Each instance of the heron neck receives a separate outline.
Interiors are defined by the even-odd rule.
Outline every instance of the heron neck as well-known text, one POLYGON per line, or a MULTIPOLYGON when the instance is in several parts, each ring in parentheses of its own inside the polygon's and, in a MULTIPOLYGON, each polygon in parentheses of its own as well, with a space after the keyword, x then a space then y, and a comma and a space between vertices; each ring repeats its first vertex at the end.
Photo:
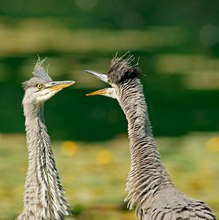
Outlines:
POLYGON ((68 214, 68 205, 66 199, 64 195, 64 191, 60 182, 54 159, 53 153, 50 146, 50 140, 44 120, 44 115, 43 113, 44 109, 43 105, 36 106, 29 104, 25 104, 24 109, 26 132, 26 138, 28 150, 28 169, 27 173, 25 186, 24 205, 24 212, 27 218, 25 219, 31 219, 30 215, 35 215, 40 217, 36 219, 63 219, 64 215, 68 214))
POLYGON ((152 133, 150 121, 149 119, 147 105, 144 98, 143 89, 139 79, 135 79, 123 84, 119 91, 119 101, 128 121, 128 133, 130 144, 131 164, 131 168, 128 179, 127 183, 127 187, 128 195, 127 200, 129 203, 129 207, 132 208, 140 201, 146 201, 154 192, 158 190, 164 185, 168 185, 172 183, 167 173, 165 168, 160 160, 160 155, 157 149, 152 133))

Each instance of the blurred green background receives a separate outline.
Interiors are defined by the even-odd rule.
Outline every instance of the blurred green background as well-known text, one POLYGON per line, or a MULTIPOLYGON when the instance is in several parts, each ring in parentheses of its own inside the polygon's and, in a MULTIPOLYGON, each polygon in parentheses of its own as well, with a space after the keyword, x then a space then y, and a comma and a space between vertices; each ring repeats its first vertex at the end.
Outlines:
POLYGON ((1 175, 0 186, 0 219, 7 220, 15 218, 22 210, 23 188, 27 166, 27 154, 25 144, 24 119, 21 105, 23 93, 21 83, 30 77, 38 55, 42 58, 46 57, 51 77, 56 80, 73 80, 77 82, 73 87, 62 91, 46 103, 45 110, 46 123, 51 137, 59 172, 74 214, 70 219, 134 219, 134 213, 126 210, 123 201, 125 197, 125 182, 129 167, 129 156, 127 136, 127 123, 121 109, 116 101, 105 97, 86 97, 85 93, 107 86, 83 72, 84 68, 106 73, 111 58, 118 52, 119 56, 130 50, 136 57, 141 57, 139 62, 144 74, 141 78, 149 108, 154 134, 164 161, 177 187, 187 194, 208 202, 219 217, 219 165, 219 119, 218 115, 219 103, 219 16, 218 12, 219 2, 215 0, 180 1, 118 0, 64 0, 38 0, 14 0, 12 1, 0 1, 0 168, 1 175))

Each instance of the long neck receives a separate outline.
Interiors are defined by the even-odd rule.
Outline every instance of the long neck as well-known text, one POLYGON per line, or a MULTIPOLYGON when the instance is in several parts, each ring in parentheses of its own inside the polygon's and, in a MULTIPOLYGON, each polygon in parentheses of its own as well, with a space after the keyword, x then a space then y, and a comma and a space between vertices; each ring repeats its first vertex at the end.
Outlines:
POLYGON ((28 163, 28 170, 26 178, 25 188, 24 203, 24 208, 23 215, 25 215, 25 219, 49 219, 53 220, 60 219, 64 219, 64 217, 68 212, 68 204, 66 199, 64 195, 64 191, 59 178, 55 163, 53 154, 50 145, 50 139, 47 133, 47 129, 44 122, 43 111, 43 105, 39 106, 34 106, 31 104, 25 104, 24 108, 26 132, 27 139, 28 155, 29 162, 28 163))
POLYGON ((155 144, 151 130, 151 126, 148 114, 147 106, 144 98, 142 86, 139 79, 133 79, 121 85, 118 90, 119 102, 126 116, 128 123, 128 132, 130 143, 131 164, 131 168, 127 182, 127 187, 128 195, 126 199, 129 204, 129 208, 133 208, 135 205, 139 205, 140 202, 146 202, 157 191, 162 188, 163 185, 173 185, 165 168, 160 160, 160 156, 155 144))

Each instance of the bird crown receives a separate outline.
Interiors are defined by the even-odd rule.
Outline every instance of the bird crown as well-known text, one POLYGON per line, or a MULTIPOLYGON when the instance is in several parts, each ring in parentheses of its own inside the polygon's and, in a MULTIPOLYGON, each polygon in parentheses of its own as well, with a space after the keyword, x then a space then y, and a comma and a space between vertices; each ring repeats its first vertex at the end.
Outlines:
POLYGON ((128 79, 134 78, 138 78, 141 74, 141 70, 138 66, 138 62, 139 61, 135 62, 135 57, 128 52, 123 55, 124 56, 118 57, 117 56, 117 55, 113 58, 110 64, 108 73, 108 77, 111 82, 117 84, 122 82, 128 79))
POLYGON ((44 61, 45 63, 46 58, 42 60, 40 60, 40 57, 39 57, 35 65, 33 73, 34 76, 42 79, 48 82, 52 81, 51 77, 48 74, 48 70, 46 70, 43 66, 44 61))

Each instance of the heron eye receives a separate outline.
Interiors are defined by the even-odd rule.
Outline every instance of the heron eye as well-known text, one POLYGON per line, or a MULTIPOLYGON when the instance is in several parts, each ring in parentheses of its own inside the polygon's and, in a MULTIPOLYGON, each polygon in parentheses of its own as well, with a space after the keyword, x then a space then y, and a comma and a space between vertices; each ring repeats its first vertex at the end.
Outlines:
POLYGON ((39 89, 42 89, 43 88, 43 84, 38 84, 35 86, 39 89))

